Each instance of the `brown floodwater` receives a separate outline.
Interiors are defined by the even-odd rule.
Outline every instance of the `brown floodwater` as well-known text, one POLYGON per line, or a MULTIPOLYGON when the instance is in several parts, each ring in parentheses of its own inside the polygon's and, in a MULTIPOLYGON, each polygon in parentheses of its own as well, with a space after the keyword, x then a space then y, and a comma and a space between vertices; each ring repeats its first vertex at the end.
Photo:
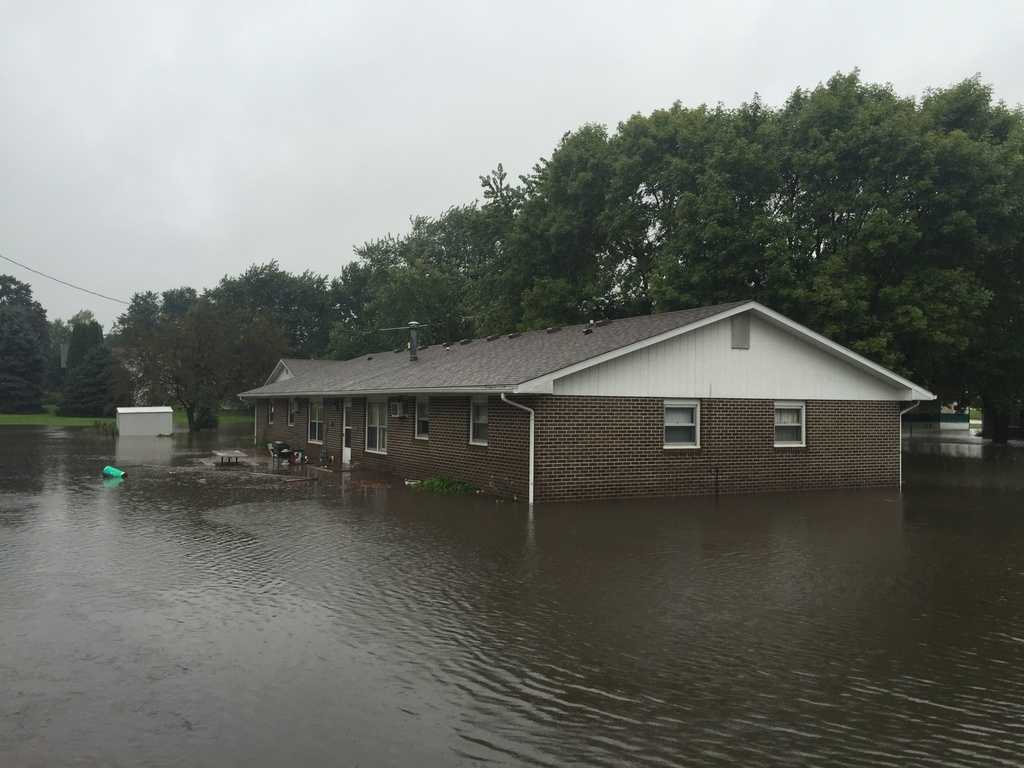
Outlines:
POLYGON ((436 498, 372 476, 349 475, 337 486, 192 470, 213 445, 245 444, 244 432, 121 443, 88 430, 0 429, 0 766, 629 765, 1009 766, 1024 763, 1024 450, 916 440, 905 458, 906 489, 552 505, 534 508, 485 498, 436 498), (99 470, 110 462, 129 468, 126 482, 103 481, 99 470))

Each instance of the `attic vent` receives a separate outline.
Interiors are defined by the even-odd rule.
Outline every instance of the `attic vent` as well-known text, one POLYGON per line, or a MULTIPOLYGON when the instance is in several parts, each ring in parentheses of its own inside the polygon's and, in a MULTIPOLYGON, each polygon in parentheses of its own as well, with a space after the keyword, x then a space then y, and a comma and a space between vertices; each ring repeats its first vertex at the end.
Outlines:
POLYGON ((518 332, 508 333, 508 338, 511 339, 517 338, 522 335, 518 332))
POLYGON ((492 341, 497 339, 501 337, 502 334, 494 334, 487 337, 486 336, 486 341, 492 341))
POLYGON ((750 314, 745 312, 731 317, 731 347, 734 349, 749 349, 750 345, 750 314))
POLYGON ((555 333, 561 330, 561 326, 553 326, 546 329, 546 333, 550 334, 555 333))
POLYGON ((372 355, 368 355, 366 359, 368 360, 368 361, 373 359, 373 357, 372 355))
POLYGON ((602 327, 611 324, 612 320, 610 319, 603 319, 595 322, 594 325, 598 327, 602 327))

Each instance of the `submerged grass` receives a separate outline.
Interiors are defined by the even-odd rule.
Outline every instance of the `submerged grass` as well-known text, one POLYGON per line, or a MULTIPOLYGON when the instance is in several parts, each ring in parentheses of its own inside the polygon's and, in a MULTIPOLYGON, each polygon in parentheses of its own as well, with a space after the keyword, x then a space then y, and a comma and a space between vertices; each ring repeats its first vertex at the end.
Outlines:
POLYGON ((469 483, 445 477, 434 477, 422 481, 414 486, 418 490, 431 492, 446 495, 469 495, 477 492, 477 488, 469 483))

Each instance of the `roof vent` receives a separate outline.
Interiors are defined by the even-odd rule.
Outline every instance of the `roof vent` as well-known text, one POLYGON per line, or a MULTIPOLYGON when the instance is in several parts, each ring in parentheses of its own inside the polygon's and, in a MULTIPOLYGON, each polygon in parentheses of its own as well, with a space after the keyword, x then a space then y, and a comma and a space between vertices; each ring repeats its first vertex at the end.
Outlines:
POLYGON ((471 338, 466 338, 459 341, 460 346, 461 345, 465 345, 470 343, 474 340, 471 338))
POLYGON ((368 361, 373 359, 373 355, 368 355, 366 359, 368 360, 368 361))
POLYGON ((583 334, 589 334, 593 333, 593 328, 588 326, 589 327, 585 327, 582 331, 583 334))
POLYGON ((731 347, 734 349, 750 349, 750 314, 745 312, 731 317, 731 347))
POLYGON ((603 319, 595 322, 594 325, 600 327, 606 326, 612 323, 612 319, 603 319))
POLYGON ((486 341, 492 341, 497 339, 501 337, 502 334, 498 333, 500 334, 494 334, 487 337, 486 336, 486 341))
POLYGON ((508 333, 508 338, 511 339, 518 338, 522 334, 519 332, 508 333))
POLYGON ((560 326, 553 326, 546 329, 546 333, 550 334, 555 333, 561 330, 563 328, 560 326))

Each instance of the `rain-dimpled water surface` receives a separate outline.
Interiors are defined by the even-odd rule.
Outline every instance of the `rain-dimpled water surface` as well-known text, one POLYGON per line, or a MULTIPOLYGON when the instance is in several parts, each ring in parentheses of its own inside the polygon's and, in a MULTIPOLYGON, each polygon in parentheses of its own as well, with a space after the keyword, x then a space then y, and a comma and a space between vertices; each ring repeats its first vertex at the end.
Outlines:
POLYGON ((383 478, 354 474, 333 485, 193 470, 195 460, 216 445, 243 445, 242 432, 126 443, 88 430, 12 429, 0 430, 0 765, 364 766, 537 765, 884 765, 987 766, 1024 764, 1024 451, 927 444, 906 458, 907 489, 575 504, 527 506, 485 498, 435 498, 383 478), (110 462, 129 468, 126 482, 104 481, 99 470, 110 462))

